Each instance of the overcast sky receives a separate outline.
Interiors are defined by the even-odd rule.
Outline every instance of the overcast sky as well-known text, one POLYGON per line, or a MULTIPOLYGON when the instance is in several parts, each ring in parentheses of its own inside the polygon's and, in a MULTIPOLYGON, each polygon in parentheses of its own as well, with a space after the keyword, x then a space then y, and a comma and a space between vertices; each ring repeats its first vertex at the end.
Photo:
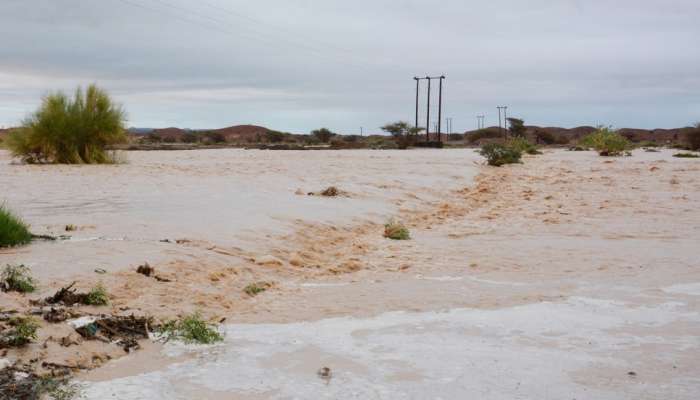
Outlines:
MULTIPOLYGON (((415 76, 446 74, 443 117, 452 117, 455 132, 475 128, 477 114, 485 114, 488 126, 497 124, 496 105, 509 105, 509 115, 524 118, 528 124, 566 126, 607 124, 617 127, 679 127, 700 121, 700 0, 332 0, 0 0, 0 127, 16 125, 39 104, 41 96, 54 89, 72 90, 77 85, 95 82, 109 90, 128 112, 130 126, 211 128, 250 123, 286 131, 305 132, 323 125, 343 133, 373 132, 385 122, 414 119, 415 76)), ((437 82, 433 85, 432 124, 437 118, 437 82)), ((420 122, 425 125, 423 90, 420 122)))

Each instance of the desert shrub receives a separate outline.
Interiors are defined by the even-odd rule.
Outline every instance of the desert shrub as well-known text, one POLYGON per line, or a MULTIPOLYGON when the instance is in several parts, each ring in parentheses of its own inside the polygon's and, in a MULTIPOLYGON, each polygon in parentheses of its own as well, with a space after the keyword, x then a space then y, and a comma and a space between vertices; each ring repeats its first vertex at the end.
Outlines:
POLYGON ((647 148, 660 147, 660 144, 657 143, 653 141, 645 140, 647 141, 643 141, 637 144, 637 147, 643 148, 647 148))
POLYGON ((268 130, 265 134, 267 141, 273 143, 278 143, 283 141, 286 135, 282 132, 272 130, 268 130))
POLYGON ((630 142, 624 137, 610 128, 604 127, 599 127, 596 132, 590 134, 581 139, 580 144, 586 147, 592 148, 602 156, 622 156, 630 146, 630 142))
POLYGON ((688 149, 696 151, 700 150, 700 122, 693 128, 695 129, 690 130, 685 133, 685 139, 688 145, 688 149))
POLYGON ((0 348, 5 347, 21 347, 31 342, 37 338, 36 332, 39 327, 38 323, 34 318, 21 316, 11 318, 8 323, 11 328, 3 331, 0 337, 0 348))
POLYGON ((385 224, 384 237, 395 240, 410 240, 410 233, 407 227, 402 223, 398 221, 392 219, 385 224))
POLYGON ((317 138, 320 142, 324 143, 328 143, 332 137, 336 135, 335 133, 326 128, 321 128, 311 132, 311 135, 317 138))
MULTIPOLYGON (((204 134, 204 136, 209 142, 214 143, 224 143, 226 140, 225 136, 222 133, 218 132, 209 131, 204 134)), ((259 137, 258 139, 258 143, 260 141, 259 137)))
POLYGON ((522 155, 521 151, 512 147, 500 144, 493 143, 489 143, 482 146, 479 153, 487 159, 488 165, 495 166, 501 166, 507 164, 519 163, 521 159, 522 155))
POLYGON ((516 137, 509 139, 506 145, 511 148, 520 152, 532 155, 541 154, 541 152, 537 150, 536 146, 531 143, 523 137, 516 137))
POLYGON ((199 140, 199 138, 197 134, 192 132, 187 132, 189 133, 185 133, 182 137, 182 142, 185 143, 197 143, 199 140))
POLYGON ((177 339, 185 341, 187 343, 210 344, 224 340, 222 335, 211 325, 204 321, 199 313, 195 313, 177 320, 172 320, 162 325, 159 330, 168 339, 177 339))
POLYGON ((415 143, 418 135, 423 130, 422 128, 414 127, 406 122, 401 121, 394 123, 385 125, 381 129, 386 132, 390 133, 394 139, 399 149, 406 149, 415 143))
POLYGON ((556 140, 555 136, 551 133, 546 131, 538 130, 535 133, 536 140, 544 144, 549 145, 556 143, 556 140))
POLYGON ((474 143, 482 139, 487 139, 498 138, 502 136, 499 132, 495 130, 481 129, 471 134, 467 135, 467 139, 470 143, 474 143))
POLYGON ((109 302, 108 294, 105 287, 101 284, 99 284, 90 290, 85 298, 85 305, 102 306, 107 305, 109 302))
POLYGON ((700 158, 700 155, 692 153, 677 153, 673 155, 673 157, 682 158, 700 158))
POLYGON ((31 242, 32 236, 28 229, 28 227, 19 217, 14 214, 3 205, 0 205, 0 248, 22 245, 31 242))
POLYGON ((24 120, 21 128, 13 131, 8 138, 8 145, 13 155, 29 163, 64 163, 69 164, 92 163, 112 163, 113 159, 106 150, 107 146, 126 141, 127 137, 125 130, 125 114, 121 107, 115 104, 106 92, 91 84, 84 92, 78 87, 72 100, 62 92, 51 94, 44 98, 41 107, 32 115, 24 120))
POLYGON ((0 276, 0 286, 3 291, 13 291, 23 293, 29 293, 36 290, 36 286, 35 281, 31 275, 29 268, 23 265, 6 265, 0 276))
POLYGON ((357 135, 345 135, 344 137, 343 135, 343 140, 348 143, 355 143, 359 141, 361 137, 357 135))

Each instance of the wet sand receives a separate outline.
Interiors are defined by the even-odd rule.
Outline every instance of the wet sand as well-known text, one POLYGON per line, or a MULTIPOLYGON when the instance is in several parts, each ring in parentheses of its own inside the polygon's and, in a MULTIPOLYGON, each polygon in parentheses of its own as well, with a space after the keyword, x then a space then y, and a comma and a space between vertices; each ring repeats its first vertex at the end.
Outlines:
MULTIPOLYGON (((210 318, 227 317, 225 344, 202 348, 184 348, 171 344, 148 351, 158 360, 150 365, 129 356, 82 376, 88 398, 190 398, 194 392, 212 398, 426 398, 457 398, 471 395, 481 398, 693 398, 700 388, 700 316, 697 244, 700 240, 700 162, 673 158, 670 151, 652 154, 636 150, 631 158, 606 159, 587 152, 548 151, 540 157, 526 157, 525 164, 498 168, 479 167, 473 150, 386 152, 248 152, 220 150, 188 153, 188 166, 180 168, 177 154, 157 154, 172 161, 134 160, 126 167, 134 178, 161 164, 163 179, 155 172, 146 181, 160 181, 164 195, 147 207, 113 208, 100 224, 77 211, 52 214, 27 200, 33 196, 20 180, 22 174, 44 175, 50 167, 15 172, 22 166, 0 166, 0 182, 12 181, 14 197, 6 200, 34 224, 51 214, 54 219, 39 226, 50 231, 67 222, 94 226, 95 236, 138 237, 129 232, 141 221, 149 240, 94 241, 42 244, 0 254, 3 259, 31 264, 38 275, 58 282, 70 280, 53 271, 41 271, 41 257, 64 251, 68 261, 101 253, 107 261, 117 259, 102 278, 113 293, 113 309, 140 310, 162 317, 200 308, 210 318), (239 214, 255 217, 246 229, 192 214, 178 230, 176 212, 169 221, 153 205, 180 212, 192 201, 177 200, 177 185, 201 181, 203 190, 220 172, 229 183, 250 179, 250 190, 264 192, 251 203, 229 192, 211 203, 222 206, 230 202, 244 208, 239 214), (383 221, 396 214, 410 227, 413 240, 398 243, 381 237, 383 221), (169 284, 157 284, 133 273, 132 267, 152 254, 157 269, 177 279, 169 284), (318 190, 331 184, 349 192, 349 197, 328 199, 295 194, 318 190), (247 283, 260 280, 274 282, 274 288, 252 299, 240 292, 247 283), (314 374, 324 364, 335 372, 328 384, 314 374), (163 237, 188 239, 178 244, 157 242, 163 237), (268 213, 255 214, 259 202, 268 213)), ((54 193, 87 172, 60 166, 67 177, 54 193)), ((96 280, 87 265, 68 270, 74 275, 96 280)), ((129 195, 140 197, 147 188, 138 185, 129 195)), ((211 213, 215 208, 197 207, 197 213, 211 213)))

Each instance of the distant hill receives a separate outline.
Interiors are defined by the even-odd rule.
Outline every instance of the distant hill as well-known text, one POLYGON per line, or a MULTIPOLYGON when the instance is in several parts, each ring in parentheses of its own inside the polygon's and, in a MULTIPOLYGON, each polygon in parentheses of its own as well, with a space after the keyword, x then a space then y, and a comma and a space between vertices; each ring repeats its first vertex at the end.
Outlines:
POLYGON ((266 133, 270 131, 268 128, 254 125, 239 125, 218 129, 212 130, 209 132, 217 133, 223 135, 227 142, 254 141, 259 141, 265 138, 266 133))

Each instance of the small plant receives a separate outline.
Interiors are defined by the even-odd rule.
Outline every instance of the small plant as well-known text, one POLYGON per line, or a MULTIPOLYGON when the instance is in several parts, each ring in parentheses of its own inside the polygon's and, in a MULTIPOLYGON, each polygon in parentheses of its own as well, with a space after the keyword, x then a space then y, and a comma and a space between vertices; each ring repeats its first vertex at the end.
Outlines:
POLYGON ((65 231, 69 232, 72 231, 76 231, 78 229, 76 225, 70 224, 69 224, 65 226, 65 231))
POLYGON ((692 153, 677 153, 673 155, 673 157, 682 158, 700 158, 700 155, 692 153))
POLYGON ((53 400, 70 400, 80 398, 82 387, 76 383, 71 383, 67 378, 59 379, 51 377, 41 378, 40 386, 40 391, 45 393, 53 400))
POLYGON ((523 153, 517 149, 507 146, 495 143, 489 143, 482 146, 479 153, 487 159, 488 165, 495 166, 501 166, 507 164, 519 163, 523 153))
POLYGON ((271 286, 269 283, 265 282, 255 282, 257 283, 252 283, 248 285, 244 288, 244 292, 248 295, 252 297, 267 290, 271 286))
POLYGON ((620 156, 624 155, 626 150, 630 147, 630 143, 628 139, 611 129, 606 127, 599 127, 597 131, 583 138, 580 142, 581 145, 592 148, 602 156, 620 156))
POLYGON ((384 237, 395 240, 410 240, 410 233, 407 227, 402 223, 392 219, 388 222, 385 225, 384 237))
POLYGON ((35 319, 31 317, 14 317, 9 320, 10 329, 5 331, 0 338, 0 347, 21 347, 37 339, 36 333, 39 326, 35 319))
POLYGON ((173 339, 180 339, 187 343, 210 344, 224 340, 222 335, 211 325, 204 321, 199 313, 195 313, 178 320, 171 320, 162 325, 159 330, 168 340, 173 339))
POLYGON ((27 244, 31 241, 32 236, 28 229, 28 227, 19 217, 15 215, 3 205, 0 205, 0 248, 5 247, 9 247, 27 244))
POLYGON ((109 300, 107 291, 102 284, 98 284, 96 287, 92 288, 90 292, 88 292, 85 298, 85 304, 87 305, 100 306, 104 306, 109 304, 109 300))
POLYGON ((30 273, 29 268, 23 265, 7 265, 4 269, 1 276, 0 286, 2 286, 3 291, 13 291, 23 293, 29 293, 36 290, 35 282, 30 273))

